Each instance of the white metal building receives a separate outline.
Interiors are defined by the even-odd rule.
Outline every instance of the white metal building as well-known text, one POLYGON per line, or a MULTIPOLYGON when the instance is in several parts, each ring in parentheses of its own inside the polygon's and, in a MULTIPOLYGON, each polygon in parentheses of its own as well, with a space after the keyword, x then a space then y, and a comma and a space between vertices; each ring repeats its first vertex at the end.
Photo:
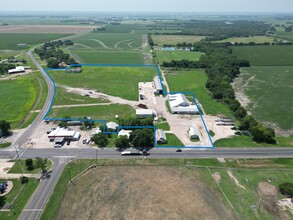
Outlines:
POLYGON ((167 143, 167 139, 166 135, 164 131, 160 129, 156 130, 156 140, 158 144, 163 144, 167 143))
POLYGON ((198 132, 196 128, 194 127, 190 127, 188 131, 188 132, 190 139, 199 139, 198 132))
POLYGON ((132 130, 125 130, 123 129, 119 131, 118 136, 119 137, 123 136, 127 136, 127 138, 129 138, 131 133, 132 133, 132 130))
POLYGON ((115 131, 117 130, 115 129, 117 129, 119 125, 117 123, 113 122, 108 122, 106 125, 108 130, 115 131))
POLYGON ((59 139, 64 138, 64 140, 68 140, 75 141, 79 140, 80 136, 80 132, 77 132, 73 130, 68 130, 64 128, 58 127, 57 128, 49 133, 48 136, 49 139, 59 139))
POLYGON ((153 117, 155 116, 154 110, 152 109, 136 109, 136 116, 140 118, 144 118, 153 117))
POLYGON ((96 134, 98 134, 102 132, 98 126, 96 129, 92 130, 91 135, 90 133, 90 137, 92 137, 96 134))
POLYGON ((181 93, 177 93, 179 94, 173 94, 168 96, 169 106, 170 104, 171 113, 176 114, 174 113, 181 114, 198 114, 199 112, 199 111, 196 105, 191 105, 185 95, 181 93))
POLYGON ((12 69, 8 70, 8 73, 11 74, 20 73, 25 72, 25 68, 22 66, 18 66, 14 69, 12 69))
POLYGON ((163 90, 161 82, 159 76, 155 76, 153 82, 154 80, 155 90, 155 94, 162 94, 163 90))

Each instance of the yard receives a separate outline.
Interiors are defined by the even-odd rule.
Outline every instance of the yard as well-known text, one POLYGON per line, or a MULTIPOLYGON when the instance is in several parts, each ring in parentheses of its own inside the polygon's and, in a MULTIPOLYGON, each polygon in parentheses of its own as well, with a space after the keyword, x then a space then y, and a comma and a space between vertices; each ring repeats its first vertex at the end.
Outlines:
POLYGON ((194 70, 190 71, 176 71, 166 72, 166 76, 171 92, 193 92, 196 98, 200 103, 204 109, 207 114, 216 115, 222 115, 231 116, 231 112, 227 106, 221 103, 217 102, 210 96, 208 90, 204 87, 207 80, 207 76, 203 71, 199 70, 194 70))
POLYGON ((53 78, 56 84, 59 84, 71 87, 79 88, 83 88, 95 90, 106 94, 123 98, 129 100, 138 100, 138 82, 147 82, 152 81, 155 75, 157 75, 156 69, 153 67, 150 68, 146 67, 112 67, 83 67, 83 72, 80 74, 69 74, 64 71, 50 71, 49 73, 53 78))

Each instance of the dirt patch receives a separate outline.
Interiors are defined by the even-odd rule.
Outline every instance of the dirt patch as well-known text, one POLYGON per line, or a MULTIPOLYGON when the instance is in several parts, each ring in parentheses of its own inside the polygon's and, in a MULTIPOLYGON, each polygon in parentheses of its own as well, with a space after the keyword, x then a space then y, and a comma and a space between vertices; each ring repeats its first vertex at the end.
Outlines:
POLYGON ((221 180, 221 177, 219 172, 214 172, 216 173, 212 174, 212 176, 216 183, 219 184, 221 180))
POLYGON ((233 174, 231 170, 227 170, 227 172, 229 176, 236 184, 238 186, 243 189, 245 189, 245 187, 240 184, 238 180, 233 174))
POLYGON ((57 219, 142 219, 233 219, 233 215, 229 208, 224 206, 218 194, 213 191, 193 176, 185 174, 183 170, 165 167, 146 167, 139 166, 135 167, 102 167, 94 169, 83 175, 72 184, 66 194, 60 207, 57 219))
POLYGON ((260 197, 260 200, 262 208, 269 213, 273 215, 279 219, 289 219, 287 215, 280 210, 278 206, 278 191, 276 187, 266 182, 260 182, 258 186, 257 192, 260 197))

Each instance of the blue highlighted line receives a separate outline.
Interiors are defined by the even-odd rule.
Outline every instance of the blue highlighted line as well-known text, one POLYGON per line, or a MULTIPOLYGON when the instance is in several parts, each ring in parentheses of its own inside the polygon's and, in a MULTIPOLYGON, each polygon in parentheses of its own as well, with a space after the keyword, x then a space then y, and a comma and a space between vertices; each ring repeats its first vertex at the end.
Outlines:
POLYGON ((49 109, 45 115, 44 120, 53 121, 74 121, 76 120, 84 122, 88 122, 103 123, 103 133, 108 134, 118 134, 121 129, 125 128, 134 129, 138 129, 149 128, 154 129, 154 148, 206 148, 210 148, 214 149, 214 144, 210 135, 207 127, 196 99, 193 92, 169 92, 165 91, 163 84, 163 80, 160 69, 159 69, 158 65, 150 64, 73 64, 68 68, 45 68, 44 70, 51 80, 54 87, 54 93, 50 105, 49 109), (89 67, 141 67, 156 68, 157 73, 159 77, 162 89, 164 95, 181 93, 186 95, 191 96, 199 112, 200 117, 211 144, 211 146, 160 146, 156 144, 156 126, 119 126, 116 132, 106 132, 106 126, 107 120, 97 120, 79 119, 81 118, 76 119, 56 118, 49 118, 48 116, 52 108, 55 99, 56 93, 56 85, 54 80, 48 72, 48 71, 52 70, 57 71, 63 71, 67 70, 71 67, 84 67, 82 66, 89 67))

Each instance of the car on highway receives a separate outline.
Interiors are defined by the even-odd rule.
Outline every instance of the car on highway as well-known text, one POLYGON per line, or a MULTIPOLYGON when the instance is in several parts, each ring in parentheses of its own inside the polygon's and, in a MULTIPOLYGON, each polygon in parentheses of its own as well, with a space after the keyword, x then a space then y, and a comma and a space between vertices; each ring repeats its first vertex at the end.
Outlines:
POLYGON ((137 155, 142 155, 142 152, 138 150, 134 149, 130 149, 132 150, 126 150, 122 152, 121 153, 122 156, 126 156, 137 155))
POLYGON ((177 149, 176 152, 182 152, 182 149, 177 149))

